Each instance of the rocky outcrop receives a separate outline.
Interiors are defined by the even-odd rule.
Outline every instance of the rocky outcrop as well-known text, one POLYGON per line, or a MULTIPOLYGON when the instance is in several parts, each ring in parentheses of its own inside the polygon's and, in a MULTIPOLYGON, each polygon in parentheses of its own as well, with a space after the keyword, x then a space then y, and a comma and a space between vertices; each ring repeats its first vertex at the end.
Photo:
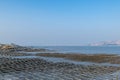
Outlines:
POLYGON ((17 45, 16 45, 12 43, 13 44, 0 44, 0 51, 4 51, 9 52, 18 51, 22 48, 24 47, 17 45))
POLYGON ((44 49, 40 49, 28 47, 21 46, 11 43, 13 44, 0 44, 0 51, 3 52, 15 52, 22 51, 29 52, 33 52, 44 51, 42 52, 47 51, 49 50, 44 49))

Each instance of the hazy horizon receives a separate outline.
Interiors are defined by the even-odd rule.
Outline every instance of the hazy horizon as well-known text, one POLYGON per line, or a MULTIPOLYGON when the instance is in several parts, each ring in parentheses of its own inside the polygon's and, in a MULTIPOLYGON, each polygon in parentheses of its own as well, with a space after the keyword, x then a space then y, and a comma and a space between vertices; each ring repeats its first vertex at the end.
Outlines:
POLYGON ((120 0, 0 0, 0 43, 14 43, 22 45, 32 45, 41 46, 39 45, 46 46, 74 46, 85 45, 96 42, 105 41, 111 41, 120 40, 120 21, 120 0))

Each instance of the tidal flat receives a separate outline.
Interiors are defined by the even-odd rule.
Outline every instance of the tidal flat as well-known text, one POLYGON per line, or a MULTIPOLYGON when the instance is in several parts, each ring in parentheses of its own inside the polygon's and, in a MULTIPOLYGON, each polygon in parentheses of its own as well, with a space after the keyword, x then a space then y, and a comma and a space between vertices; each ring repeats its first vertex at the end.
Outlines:
POLYGON ((3 45, 0 50, 0 80, 119 80, 120 74, 119 72, 120 68, 119 61, 120 57, 119 55, 99 54, 94 54, 90 55, 86 54, 72 54, 52 53, 47 50, 43 49, 37 49, 25 47, 17 46, 11 46, 13 47, 9 46, 11 45, 7 46, 5 44, 3 49, 3 45), (35 53, 36 51, 36 54, 32 54, 32 52, 35 53), (30 54, 29 52, 30 50, 30 54))

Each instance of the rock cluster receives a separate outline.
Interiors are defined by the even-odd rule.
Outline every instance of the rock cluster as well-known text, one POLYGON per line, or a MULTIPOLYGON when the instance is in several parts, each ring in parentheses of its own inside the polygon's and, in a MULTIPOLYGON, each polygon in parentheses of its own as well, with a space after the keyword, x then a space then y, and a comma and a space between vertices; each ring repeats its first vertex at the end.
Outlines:
POLYGON ((11 43, 13 44, 0 44, 0 52, 16 52, 20 51, 31 52, 35 52, 44 51, 42 52, 47 51, 49 50, 43 49, 34 48, 21 46, 11 43))

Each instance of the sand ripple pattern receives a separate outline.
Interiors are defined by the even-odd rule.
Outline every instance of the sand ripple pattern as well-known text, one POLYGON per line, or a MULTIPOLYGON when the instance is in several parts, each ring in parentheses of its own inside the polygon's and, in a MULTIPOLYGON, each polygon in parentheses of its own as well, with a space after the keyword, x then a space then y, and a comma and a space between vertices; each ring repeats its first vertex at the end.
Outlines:
POLYGON ((114 80, 112 78, 108 76, 110 74, 119 69, 119 67, 106 66, 90 65, 91 66, 87 65, 87 66, 82 65, 78 65, 62 62, 56 63, 50 62, 40 59, 34 58, 36 59, 18 59, 4 58, 0 58, 0 80, 108 80, 106 79, 110 80, 114 80), (108 75, 106 75, 107 73, 108 75))

